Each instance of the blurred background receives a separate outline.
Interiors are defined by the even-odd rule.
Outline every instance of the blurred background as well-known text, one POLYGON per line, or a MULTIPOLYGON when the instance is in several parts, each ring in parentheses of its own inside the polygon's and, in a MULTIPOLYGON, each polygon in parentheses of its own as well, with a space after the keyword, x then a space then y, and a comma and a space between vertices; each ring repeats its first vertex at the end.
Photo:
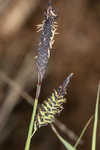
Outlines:
MULTIPOLYGON (((60 34, 55 36, 55 43, 53 47, 51 57, 49 61, 48 67, 45 78, 43 82, 42 87, 40 98, 40 102, 50 95, 53 89, 57 87, 71 72, 75 72, 69 87, 67 97, 68 100, 64 107, 65 108, 58 119, 62 122, 79 137, 82 129, 86 123, 89 118, 94 114, 96 98, 97 89, 100 78, 100 32, 100 0, 82 0, 84 1, 76 0, 54 0, 53 5, 55 7, 58 14, 58 31, 60 34)), ((35 66, 35 61, 34 57, 36 56, 37 52, 38 43, 40 34, 36 32, 36 25, 41 23, 43 19, 43 13, 47 6, 48 2, 47 0, 0 0, 0 150, 24 150, 24 147, 27 136, 30 119, 32 111, 32 104, 34 100, 36 89, 37 78, 35 66)), ((31 149, 40 150, 44 149, 49 150, 57 150, 55 149, 64 150, 65 148, 59 141, 56 137, 49 126, 40 129, 37 133, 33 138, 31 146, 31 149)), ((83 144, 79 146, 79 150, 89 150, 91 147, 91 142, 93 122, 92 122, 84 136, 83 140, 83 144)), ((98 123, 97 142, 97 150, 99 150, 100 145, 99 141, 100 135, 100 127, 98 123)), ((76 142, 66 134, 60 131, 61 135, 63 135, 72 144, 76 142)))

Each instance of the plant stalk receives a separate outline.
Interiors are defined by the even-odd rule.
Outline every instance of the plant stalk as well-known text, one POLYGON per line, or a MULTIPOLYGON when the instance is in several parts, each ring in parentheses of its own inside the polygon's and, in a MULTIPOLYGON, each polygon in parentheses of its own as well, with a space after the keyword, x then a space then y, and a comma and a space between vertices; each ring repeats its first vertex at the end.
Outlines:
POLYGON ((33 130, 35 117, 38 103, 38 98, 37 100, 36 98, 34 103, 32 115, 30 123, 29 128, 28 134, 25 146, 25 150, 29 150, 30 148, 31 141, 32 137, 33 130))
POLYGON ((34 123, 37 109, 38 103, 39 94, 40 94, 41 85, 38 85, 37 83, 36 97, 34 102, 32 115, 31 120, 29 125, 29 129, 27 138, 25 146, 25 150, 29 150, 30 148, 31 141, 33 133, 33 132, 36 133, 33 131, 34 127, 34 123))

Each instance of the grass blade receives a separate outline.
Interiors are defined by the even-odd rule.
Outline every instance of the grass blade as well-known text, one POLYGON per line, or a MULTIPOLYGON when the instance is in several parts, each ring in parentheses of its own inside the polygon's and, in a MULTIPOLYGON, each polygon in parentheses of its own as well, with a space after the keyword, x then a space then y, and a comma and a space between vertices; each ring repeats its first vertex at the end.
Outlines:
POLYGON ((95 113, 94 124, 93 131, 92 142, 92 146, 91 150, 96 150, 96 137, 97 129, 98 119, 98 115, 99 101, 99 97, 100 89, 100 85, 99 83, 98 89, 97 96, 95 109, 95 113))
POLYGON ((91 116, 89 120, 87 122, 81 133, 74 146, 75 148, 79 145, 80 141, 85 133, 85 132, 87 129, 93 118, 93 116, 91 116))
POLYGON ((52 123, 51 126, 51 127, 54 133, 55 133, 59 140, 60 140, 67 150, 76 150, 76 148, 75 148, 68 142, 62 137, 60 135, 52 123))

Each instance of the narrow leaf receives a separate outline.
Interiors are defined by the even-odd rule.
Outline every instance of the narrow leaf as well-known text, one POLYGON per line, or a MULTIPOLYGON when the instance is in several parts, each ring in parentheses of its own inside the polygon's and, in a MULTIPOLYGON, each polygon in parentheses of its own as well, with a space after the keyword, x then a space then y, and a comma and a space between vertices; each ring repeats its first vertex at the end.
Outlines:
POLYGON ((99 84, 98 89, 97 96, 95 109, 95 113, 94 124, 93 131, 92 142, 92 146, 91 150, 96 150, 96 137, 97 129, 98 119, 98 115, 99 101, 99 96, 100 90, 100 86, 99 84))
POLYGON ((82 138, 85 133, 85 132, 87 129, 93 118, 93 116, 91 116, 89 120, 87 122, 81 133, 74 146, 76 148, 79 144, 82 138))
POLYGON ((68 142, 61 136, 60 135, 52 123, 51 126, 51 127, 53 131, 61 142, 65 147, 67 150, 76 150, 76 148, 75 148, 68 142))

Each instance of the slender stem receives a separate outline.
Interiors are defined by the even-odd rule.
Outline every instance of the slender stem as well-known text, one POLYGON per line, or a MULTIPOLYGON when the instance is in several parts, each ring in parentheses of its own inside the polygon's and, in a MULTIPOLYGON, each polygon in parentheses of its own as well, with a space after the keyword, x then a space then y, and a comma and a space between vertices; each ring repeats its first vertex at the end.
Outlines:
POLYGON ((98 119, 99 111, 98 113, 99 109, 99 104, 100 90, 100 82, 98 86, 97 96, 95 110, 95 114, 94 118, 95 116, 94 121, 93 131, 92 140, 92 146, 91 150, 96 150, 96 143, 97 129, 98 123, 98 119))
POLYGON ((30 148, 30 147, 32 136, 33 129, 35 117, 38 103, 38 98, 37 100, 36 98, 34 103, 32 115, 30 123, 29 128, 27 139, 25 146, 25 150, 29 150, 30 148))
POLYGON ((29 128, 28 134, 25 146, 25 150, 29 150, 30 148, 31 140, 34 132, 35 134, 35 131, 33 131, 34 124, 36 112, 37 111, 38 101, 39 96, 41 87, 41 85, 37 84, 36 97, 34 103, 32 115, 30 123, 29 128))

